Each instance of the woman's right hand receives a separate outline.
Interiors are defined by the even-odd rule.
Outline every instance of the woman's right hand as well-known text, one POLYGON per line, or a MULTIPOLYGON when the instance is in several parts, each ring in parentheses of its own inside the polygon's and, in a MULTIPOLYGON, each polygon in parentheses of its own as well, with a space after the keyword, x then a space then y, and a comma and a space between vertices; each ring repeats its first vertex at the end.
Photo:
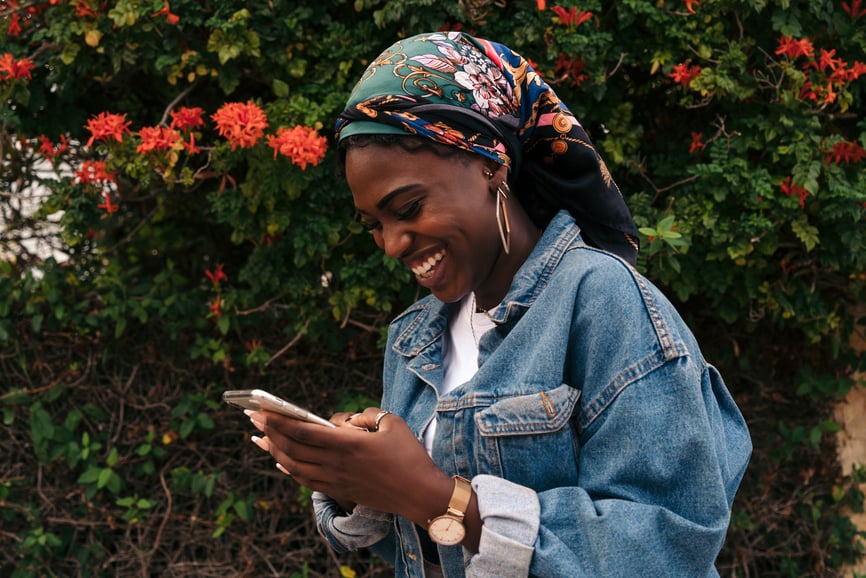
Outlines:
POLYGON ((256 412, 250 417, 267 436, 256 443, 272 455, 281 468, 301 484, 328 495, 341 504, 360 504, 379 511, 399 514, 425 526, 428 520, 445 511, 453 486, 451 478, 435 465, 422 444, 403 420, 394 414, 386 413, 376 422, 382 411, 378 408, 369 408, 358 414, 337 414, 330 421, 343 427, 326 428, 269 412, 256 412))

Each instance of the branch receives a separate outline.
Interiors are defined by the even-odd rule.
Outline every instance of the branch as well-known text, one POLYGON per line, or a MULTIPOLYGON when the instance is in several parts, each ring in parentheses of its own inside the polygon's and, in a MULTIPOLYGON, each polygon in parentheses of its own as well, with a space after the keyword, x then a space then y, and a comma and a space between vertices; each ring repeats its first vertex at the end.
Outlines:
POLYGON ((267 361, 265 365, 266 367, 272 363, 275 360, 281 356, 297 343, 303 336, 307 329, 310 323, 309 318, 305 323, 303 327, 290 342, 281 349, 276 353, 267 361))

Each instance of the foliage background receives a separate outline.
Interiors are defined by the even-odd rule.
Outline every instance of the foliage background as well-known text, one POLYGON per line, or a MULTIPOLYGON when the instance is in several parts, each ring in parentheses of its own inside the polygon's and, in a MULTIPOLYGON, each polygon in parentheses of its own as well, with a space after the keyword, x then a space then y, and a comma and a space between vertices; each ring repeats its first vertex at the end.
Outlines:
POLYGON ((0 247, 0 428, 0 574, 12 576, 388 575, 387 569, 363 553, 336 557, 315 537, 305 490, 279 474, 249 441, 250 426, 219 402, 222 389, 264 386, 324 413, 376 403, 382 330, 389 318, 418 295, 407 273, 378 253, 354 221, 348 190, 336 174, 333 150, 318 165, 302 168, 261 141, 251 148, 235 147, 218 132, 211 116, 225 104, 253 102, 266 112, 270 136, 280 127, 308 126, 326 137, 356 78, 370 59, 398 37, 441 28, 462 29, 503 42, 530 58, 582 121, 605 157, 645 235, 639 267, 677 301, 713 362, 720 366, 752 429, 756 447, 718 566, 724 576, 832 576, 860 557, 864 543, 847 515, 862 508, 861 469, 845 477, 834 459, 832 405, 853 386, 849 376, 864 363, 849 346, 849 336, 864 329, 854 312, 866 285, 864 84, 866 9, 860 0, 628 0, 549 3, 518 0, 274 0, 254 3, 237 0, 4 0, 0 6, 0 127, 2 243, 0 247), (182 147, 138 154, 144 127, 165 126, 178 107, 202 107, 206 123, 193 131, 198 153, 182 147), (121 139, 90 139, 89 121, 105 113, 124 115, 130 126, 121 139), (100 161, 111 178, 86 182, 79 170, 100 161))

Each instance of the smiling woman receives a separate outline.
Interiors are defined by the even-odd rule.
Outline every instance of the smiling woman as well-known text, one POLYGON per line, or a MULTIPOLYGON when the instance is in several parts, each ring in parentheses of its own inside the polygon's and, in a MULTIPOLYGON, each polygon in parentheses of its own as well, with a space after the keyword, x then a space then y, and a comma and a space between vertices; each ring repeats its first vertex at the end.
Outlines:
POLYGON ((523 58, 504 46, 458 33, 433 33, 400 41, 376 58, 357 85, 337 125, 342 158, 357 212, 379 248, 404 264, 430 292, 391 323, 385 361, 382 407, 331 418, 340 428, 326 429, 269 413, 254 414, 254 424, 266 434, 257 444, 275 458, 279 469, 313 490, 318 529, 338 551, 368 547, 394 565, 398 576, 710 576, 724 539, 733 501, 752 448, 745 423, 716 369, 705 361, 691 332, 665 297, 633 268, 637 250, 635 225, 614 182, 577 120, 523 58))

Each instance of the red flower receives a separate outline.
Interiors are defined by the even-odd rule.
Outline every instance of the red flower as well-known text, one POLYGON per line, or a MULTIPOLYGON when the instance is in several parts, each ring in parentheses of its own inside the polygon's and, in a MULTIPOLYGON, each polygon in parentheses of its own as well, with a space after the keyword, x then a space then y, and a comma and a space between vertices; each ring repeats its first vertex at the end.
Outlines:
POLYGON ((215 300, 211 303, 209 303, 209 308, 214 317, 221 317, 221 300, 220 295, 216 295, 215 300))
POLYGON ((98 204, 98 208, 104 209, 108 215, 113 215, 119 208, 119 206, 112 203, 111 199, 108 193, 104 192, 104 198, 105 202, 98 204))
POLYGON ((793 183, 789 175, 780 185, 780 189, 786 196, 797 195, 799 198, 799 206, 804 208, 805 200, 809 193, 805 188, 793 183))
POLYGON ((793 37, 784 37, 780 37, 779 44, 775 52, 776 55, 784 55, 790 58, 794 59, 800 56, 805 56, 809 58, 813 57, 814 53, 814 48, 810 41, 805 38, 796 41, 793 37))
POLYGON ((846 62, 841 59, 834 58, 836 51, 835 49, 828 51, 825 49, 821 49, 819 58, 817 62, 812 64, 823 72, 829 68, 832 71, 846 67, 846 62))
POLYGON ((851 142, 843 141, 834 144, 830 152, 825 157, 825 163, 835 162, 837 164, 845 163, 846 164, 859 162, 866 159, 866 150, 857 142, 851 142))
POLYGON ((846 80, 850 82, 860 77, 861 75, 866 74, 866 66, 863 62, 855 61, 852 65, 846 72, 846 80))
POLYGON ((46 158, 52 161, 63 153, 69 150, 67 138, 63 135, 60 136, 60 144, 56 147, 48 137, 42 134, 39 138, 41 143, 39 150, 46 158))
POLYGON ((21 33, 22 29, 20 25, 20 17, 17 12, 12 15, 7 30, 9 36, 13 37, 17 36, 21 33))
POLYGON ((550 8, 557 16, 560 23, 568 27, 578 27, 583 23, 592 18, 592 13, 587 11, 578 11, 577 7, 572 7, 567 10, 559 5, 550 8))
POLYGON ((690 66, 687 61, 686 63, 675 65, 672 72, 668 76, 676 82, 680 84, 684 87, 688 87, 691 82, 699 75, 702 69, 699 65, 690 66))
POLYGON ((128 127, 131 123, 126 120, 126 115, 114 114, 103 112, 88 121, 86 127, 91 133, 91 138, 87 141, 86 146, 91 146, 95 140, 106 140, 113 139, 118 142, 122 142, 124 134, 129 133, 128 127))
POLYGON ((589 77, 583 73, 585 64, 583 60, 576 58, 570 59, 563 53, 559 53, 558 57, 554 65, 554 73, 557 78, 561 80, 570 79, 571 86, 578 86, 589 77))
POLYGON ((861 7, 862 3, 862 0, 851 0, 853 1, 849 4, 843 1, 841 5, 844 11, 849 14, 852 19, 856 19, 862 16, 866 15, 866 7, 861 7))
POLYGON ((219 263, 216 266, 214 271, 205 270, 205 274, 211 281, 215 286, 219 285, 221 281, 227 281, 228 279, 227 275, 223 271, 223 264, 219 263))
POLYGON ((173 149, 176 145, 182 141, 182 137, 179 132, 167 127, 143 127, 139 132, 142 142, 137 146, 136 151, 141 154, 157 151, 165 151, 173 149))
POLYGON ((97 183, 114 182, 115 178, 115 173, 106 171, 106 163, 103 161, 95 161, 85 160, 82 165, 75 173, 80 183, 84 184, 97 183))
POLYGON ((154 17, 161 15, 165 15, 166 19, 169 24, 174 25, 178 23, 180 19, 178 16, 170 12, 170 5, 168 0, 164 0, 164 7, 160 10, 152 14, 151 16, 154 17))
POLYGON ((204 121, 202 117, 203 109, 199 107, 180 107, 177 111, 173 110, 170 113, 172 120, 170 126, 174 129, 182 131, 189 129, 197 128, 204 125, 204 121))
POLYGON ((253 339, 245 343, 246 349, 251 353, 262 346, 262 341, 259 339, 253 339))
POLYGON ((35 69, 35 65, 31 60, 24 58, 16 61, 11 53, 4 53, 0 58, 0 80, 7 80, 24 79, 28 80, 32 79, 31 71, 35 69))
POLYGON ((546 8, 546 0, 536 0, 537 8, 540 11, 544 11, 546 8))
POLYGON ((233 150, 238 147, 243 148, 252 148, 264 134, 264 129, 268 126, 267 117, 262 109, 250 100, 246 103, 225 103, 212 117, 216 124, 220 135, 226 138, 231 144, 233 150))
POLYGON ((704 149, 706 145, 701 141, 704 133, 698 132, 691 132, 692 141, 689 150, 689 154, 693 154, 699 152, 704 149))
POLYGON ((268 145, 274 149, 274 159, 279 153, 290 158, 292 163, 305 170, 308 164, 316 166, 326 153, 327 147, 327 139, 318 135, 315 129, 298 125, 291 129, 283 127, 279 129, 275 135, 268 135, 268 145))
POLYGON ((91 0, 74 0, 74 9, 78 17, 83 18, 95 19, 98 18, 100 11, 104 9, 104 7, 97 4, 91 0))

